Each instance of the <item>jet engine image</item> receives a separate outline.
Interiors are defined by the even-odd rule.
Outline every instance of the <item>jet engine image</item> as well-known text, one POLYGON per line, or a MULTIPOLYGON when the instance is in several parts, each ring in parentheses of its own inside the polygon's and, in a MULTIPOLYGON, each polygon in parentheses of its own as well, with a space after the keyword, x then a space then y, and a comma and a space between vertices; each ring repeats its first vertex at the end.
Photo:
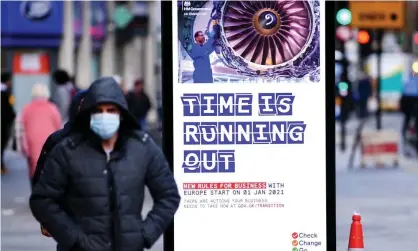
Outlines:
POLYGON ((319 0, 305 1, 284 0, 264 1, 214 1, 198 1, 182 2, 188 3, 189 9, 183 7, 179 14, 185 14, 183 20, 179 15, 179 24, 191 31, 179 30, 179 39, 183 46, 185 52, 190 55, 191 47, 196 37, 192 37, 197 30, 196 26, 202 27, 203 22, 207 26, 203 29, 206 35, 210 36, 213 49, 213 53, 218 57, 217 63, 221 62, 227 67, 234 70, 237 75, 250 79, 279 80, 308 80, 314 82, 319 82, 319 52, 319 0), (204 14, 189 14, 200 9, 205 10, 199 12, 204 14), (185 19, 189 24, 185 26, 185 19))

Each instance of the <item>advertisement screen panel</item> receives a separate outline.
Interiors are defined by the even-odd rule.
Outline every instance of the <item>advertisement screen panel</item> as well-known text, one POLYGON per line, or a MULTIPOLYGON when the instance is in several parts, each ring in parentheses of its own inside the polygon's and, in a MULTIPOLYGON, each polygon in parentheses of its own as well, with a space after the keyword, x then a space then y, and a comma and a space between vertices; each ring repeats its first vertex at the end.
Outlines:
MULTIPOLYGON (((164 102, 172 101, 172 105, 164 103, 166 117, 172 120, 172 142, 173 170, 182 200, 174 220, 173 247, 164 250, 188 251, 239 250, 327 250, 327 207, 332 205, 327 205, 327 168, 335 168, 327 165, 326 143, 325 36, 319 36, 325 33, 325 3, 318 0, 308 1, 277 1, 172 1, 170 7, 172 19, 171 36, 172 54, 163 60, 163 73, 172 73, 170 98, 166 88, 164 102), (164 69, 168 60, 172 60, 172 70, 164 69)), ((168 34, 163 32, 163 40, 168 38, 168 34)), ((163 43, 163 54, 168 51, 163 43)), ((171 132, 165 131, 166 138, 171 132)), ((335 111, 332 104, 331 115, 335 111)))

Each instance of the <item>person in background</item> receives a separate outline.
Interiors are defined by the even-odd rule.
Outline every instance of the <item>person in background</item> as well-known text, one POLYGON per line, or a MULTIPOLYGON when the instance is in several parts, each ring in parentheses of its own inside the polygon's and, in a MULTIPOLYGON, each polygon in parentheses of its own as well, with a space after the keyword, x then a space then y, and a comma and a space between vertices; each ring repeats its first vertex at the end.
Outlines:
POLYGON ((76 80, 76 76, 72 76, 71 78, 70 76, 70 81, 73 86, 71 96, 73 97, 81 90, 77 87, 76 80))
MULTIPOLYGON (((45 164, 47 158, 49 154, 55 146, 62 140, 70 134, 73 121, 79 110, 84 97, 86 91, 82 90, 77 93, 73 99, 71 104, 69 117, 69 121, 65 124, 63 128, 51 134, 47 139, 42 148, 41 154, 40 154, 37 162, 36 169, 32 178, 32 184, 35 186, 39 179, 45 164)), ((41 231, 43 235, 47 237, 51 237, 51 236, 41 225, 41 231)))
POLYGON ((71 104, 69 117, 69 121, 65 123, 62 129, 58 130, 50 135, 49 136, 46 141, 42 148, 41 154, 38 159, 37 166, 33 177, 33 181, 34 185, 38 181, 48 155, 56 144, 69 135, 70 129, 72 125, 73 120, 78 112, 82 101, 86 91, 82 90, 77 93, 73 99, 71 104))
POLYGON ((32 187, 33 187, 33 176, 35 172, 38 159, 41 153, 41 150, 49 135, 62 128, 62 123, 61 116, 56 106, 48 100, 50 96, 48 88, 45 84, 35 84, 32 89, 32 101, 24 107, 20 116, 19 120, 21 131, 21 139, 20 139, 24 155, 27 157, 29 165, 29 175, 32 187))
POLYGON ((408 81, 410 82, 405 83, 400 101, 400 109, 404 116, 404 119, 402 129, 402 136, 405 138, 407 130, 408 130, 410 123, 414 116, 415 111, 414 109, 418 104, 418 82, 414 83, 413 81, 408 81))
POLYGON ((418 104, 415 104, 415 105, 412 112, 412 116, 413 116, 415 120, 414 119, 414 124, 413 128, 415 133, 414 141, 415 140, 413 145, 415 152, 416 156, 418 156, 418 104))
POLYGON ((53 78, 56 84, 55 92, 53 94, 51 98, 52 102, 56 104, 61 115, 63 122, 67 122, 69 118, 69 112, 71 101, 75 93, 75 88, 68 73, 65 70, 59 69, 53 73, 53 78))
POLYGON ((122 77, 118 75, 114 75, 112 76, 119 85, 121 88, 124 94, 127 94, 128 93, 125 83, 124 79, 122 79, 122 77))
MULTIPOLYGON (((341 93, 338 86, 336 86, 336 92, 337 92, 339 96, 341 101, 340 110, 341 110, 340 114, 339 119, 341 130, 340 129, 341 137, 341 143, 340 147, 341 151, 345 151, 346 147, 346 125, 348 120, 349 120, 351 113, 353 109, 353 94, 352 85, 349 79, 348 78, 348 73, 349 72, 345 71, 341 73, 340 80, 341 81, 348 83, 348 89, 345 93, 341 93)), ((343 62, 346 63, 347 61, 343 62)))
POLYGON ((112 77, 97 79, 90 87, 85 95, 79 112, 74 120, 70 135, 57 144, 47 158, 43 172, 30 197, 30 207, 34 216, 58 243, 57 250, 86 251, 98 250, 105 251, 116 250, 125 251, 132 250, 141 251, 152 246, 168 227, 180 203, 180 198, 175 180, 162 151, 146 134, 139 131, 139 126, 128 110, 126 100, 120 87, 112 77), (143 207, 145 186, 147 186, 154 200, 153 207, 144 220, 141 214, 143 207))
POLYGON ((134 117, 135 117, 137 121, 141 126, 142 130, 146 130, 146 117, 148 113, 151 108, 151 103, 148 96, 144 91, 144 88, 143 81, 139 79, 135 81, 133 90, 127 94, 126 99, 128 104, 129 110, 134 117))
POLYGON ((69 117, 67 121, 65 122, 67 122, 71 119, 72 113, 74 116, 74 107, 76 107, 79 105, 75 105, 74 102, 78 103, 81 100, 77 100, 79 99, 75 97, 78 95, 80 94, 78 93, 82 93, 85 91, 77 87, 76 82, 75 83, 76 77, 74 76, 73 75, 70 79, 71 84, 72 82, 73 87, 71 91, 71 101, 68 113, 69 115, 69 117))
POLYGON ((6 72, 2 72, 1 75, 1 172, 2 174, 6 173, 7 169, 4 162, 4 152, 10 138, 11 131, 12 125, 14 122, 16 115, 12 105, 12 98, 11 89, 12 77, 10 73, 6 72))
POLYGON ((401 97, 400 104, 400 109, 404 116, 404 119, 402 127, 402 135, 405 143, 412 145, 415 151, 414 155, 418 156, 418 76, 415 75, 415 73, 411 72, 407 80, 404 84, 403 92, 401 97), (413 138, 407 139, 407 132, 411 126, 411 122, 413 122, 414 136, 413 138))
POLYGON ((369 100, 372 96, 373 91, 372 86, 372 81, 370 77, 363 71, 360 71, 359 75, 358 86, 358 112, 359 118, 366 118, 368 115, 368 104, 369 100))

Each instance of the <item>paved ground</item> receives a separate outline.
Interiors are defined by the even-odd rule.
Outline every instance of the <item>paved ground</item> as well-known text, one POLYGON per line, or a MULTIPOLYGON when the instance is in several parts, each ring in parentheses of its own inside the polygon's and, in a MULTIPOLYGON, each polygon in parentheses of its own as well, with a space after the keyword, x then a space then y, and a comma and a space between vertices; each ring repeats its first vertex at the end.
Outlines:
MULTIPOLYGON (((373 251, 416 250, 416 238, 418 231, 418 180, 418 161, 402 158, 400 169, 388 169, 380 170, 372 168, 364 170, 355 169, 351 171, 347 170, 348 153, 341 153, 337 148, 337 168, 336 172, 337 188, 337 231, 338 251, 343 251, 347 250, 348 235, 351 222, 351 216, 354 211, 361 213, 363 220, 366 250, 373 251)), ((2 219, 1 223, 2 231, 1 249, 5 251, 41 251, 54 250, 54 240, 43 237, 39 232, 39 227, 32 217, 28 207, 29 184, 26 173, 26 164, 22 157, 9 151, 6 160, 11 169, 10 173, 1 178, 2 206, 2 219)), ((401 117, 395 114, 384 117, 383 127, 399 130, 401 117)), ((350 122, 348 144, 351 144, 356 125, 356 121, 350 122)), ((161 238, 152 250, 157 251, 163 251, 162 240, 161 238)), ((152 204, 148 195, 144 211, 151 209, 152 204)))
MULTIPOLYGON (((369 251, 417 250, 416 245, 416 238, 418 231, 418 185, 418 161, 401 157, 401 164, 399 169, 378 169, 372 168, 364 170, 357 169, 347 171, 348 153, 341 153, 336 147, 337 168, 336 172, 337 200, 337 251, 347 251, 348 238, 352 215, 354 211, 359 212, 363 218, 365 249, 369 251)), ((401 116, 396 113, 383 117, 383 128, 389 128, 400 131, 401 116)), ((347 141, 349 146, 353 141, 355 128, 357 123, 352 121, 347 129, 349 136, 347 141)), ((374 126, 374 120, 366 126, 370 128, 374 126)), ((356 164, 359 165, 359 153, 357 153, 356 164)))
POLYGON ((416 245, 416 239, 418 231, 418 185, 418 175, 415 173, 406 172, 402 170, 371 170, 369 171, 341 172, 337 173, 337 235, 338 251, 345 251, 347 248, 349 229, 351 222, 351 216, 354 211, 358 212, 363 216, 364 237, 366 250, 370 251, 417 250, 416 245))

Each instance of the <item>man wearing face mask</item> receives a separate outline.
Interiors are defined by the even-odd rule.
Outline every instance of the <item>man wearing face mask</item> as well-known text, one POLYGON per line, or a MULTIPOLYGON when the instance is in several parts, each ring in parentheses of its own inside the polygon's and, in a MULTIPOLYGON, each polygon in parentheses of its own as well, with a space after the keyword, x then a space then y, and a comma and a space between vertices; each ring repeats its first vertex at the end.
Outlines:
POLYGON ((58 243, 57 251, 129 251, 133 250, 138 251, 151 247, 169 225, 179 205, 180 198, 173 175, 161 150, 146 134, 139 131, 137 122, 129 113, 123 92, 112 76, 96 80, 87 91, 79 112, 74 120, 70 135, 55 146, 47 159, 43 170, 30 198, 30 205, 33 215, 58 243), (148 187, 155 205, 144 220, 141 215, 143 205, 145 185, 148 187))

